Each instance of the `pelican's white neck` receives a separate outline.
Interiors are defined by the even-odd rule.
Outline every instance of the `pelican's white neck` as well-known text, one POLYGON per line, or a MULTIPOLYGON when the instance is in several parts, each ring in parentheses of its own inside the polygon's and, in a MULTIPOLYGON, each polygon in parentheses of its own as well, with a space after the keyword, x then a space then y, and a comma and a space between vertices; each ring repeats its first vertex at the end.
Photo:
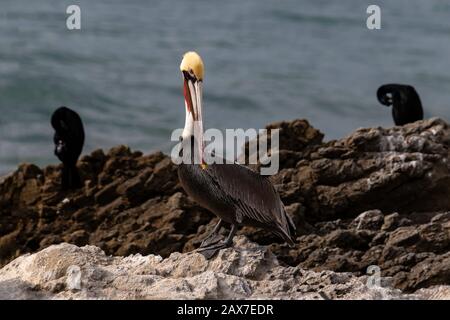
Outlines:
POLYGON ((203 128, 202 105, 202 82, 200 81, 185 80, 185 108, 186 112, 185 125, 182 135, 184 141, 194 136, 197 146, 196 154, 198 155, 198 159, 199 163, 203 163, 203 128))
POLYGON ((182 135, 183 139, 186 139, 194 135, 194 123, 193 114, 190 112, 189 112, 186 101, 185 102, 185 107, 186 111, 185 118, 185 124, 184 129, 182 135))

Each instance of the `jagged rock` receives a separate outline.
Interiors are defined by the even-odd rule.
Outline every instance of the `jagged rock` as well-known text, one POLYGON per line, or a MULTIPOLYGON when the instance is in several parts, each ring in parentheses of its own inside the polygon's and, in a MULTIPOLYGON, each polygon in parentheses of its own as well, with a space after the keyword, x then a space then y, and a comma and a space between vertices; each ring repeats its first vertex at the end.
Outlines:
POLYGON ((165 255, 178 250, 182 250, 186 240, 185 232, 196 233, 198 226, 209 221, 210 216, 189 201, 180 201, 186 206, 174 208, 165 205, 173 195, 180 191, 175 167, 168 157, 159 152, 146 156, 139 152, 132 152, 128 147, 119 146, 112 149, 106 154, 101 150, 94 150, 92 154, 83 156, 77 165, 85 182, 84 189, 62 193, 59 188, 61 166, 49 166, 43 170, 33 165, 22 164, 16 172, 6 177, 0 185, 0 250, 0 266, 21 254, 41 249, 64 240, 81 245, 95 242, 110 254, 119 252, 126 254, 141 252, 145 254, 162 247, 165 255), (153 226, 146 220, 156 212, 160 212, 158 218, 152 220, 153 226), (186 232, 179 226, 171 228, 170 224, 178 225, 183 221, 186 232), (180 212, 191 218, 178 219, 180 212), (157 230, 156 224, 163 226, 165 222, 169 225, 157 230), (184 234, 172 235, 173 229, 184 234))
POLYGON ((294 151, 294 152, 303 150, 308 146, 316 145, 322 143, 324 135, 318 130, 314 128, 310 125, 308 121, 301 119, 297 119, 292 121, 285 121, 273 123, 266 126, 266 129, 270 132, 271 129, 280 129, 280 135, 279 137, 280 143, 279 150, 285 150, 294 151))
POLYGON ((415 244, 420 240, 420 236, 418 232, 415 227, 402 227, 392 232, 386 244, 389 246, 405 247, 410 246, 415 244))
MULTIPOLYGON (((449 284, 450 280, 445 264, 445 255, 450 249, 449 233, 450 209, 450 178, 448 161, 450 140, 448 124, 439 119, 429 119, 401 127, 360 129, 343 139, 324 143, 322 134, 303 120, 273 124, 268 128, 280 128, 281 145, 280 156, 281 171, 271 178, 299 231, 296 246, 292 249, 281 243, 280 239, 265 231, 249 227, 242 228, 238 233, 260 244, 268 245, 279 260, 292 266, 320 271, 329 270, 350 272, 361 276, 370 265, 379 265, 383 276, 390 276, 394 286, 410 291, 436 284, 449 284), (425 261, 435 262, 429 276, 415 268, 425 261)), ((112 255, 158 254, 165 258, 176 252, 187 252, 196 248, 218 221, 213 215, 198 206, 185 195, 179 184, 176 169, 169 157, 159 152, 147 155, 120 145, 105 153, 100 149, 82 157, 77 164, 85 184, 82 189, 71 192, 60 192, 60 166, 50 166, 40 169, 32 165, 22 165, 13 173, 3 178, 0 184, 0 266, 23 254, 41 250, 51 245, 66 241, 80 245, 93 244, 112 255)))
POLYGON ((115 199, 116 199, 118 195, 117 189, 118 185, 122 182, 120 180, 116 180, 116 181, 110 183, 96 193, 95 192, 94 198, 95 196, 95 202, 99 204, 100 205, 104 205, 110 203, 115 199))
MULTIPOLYGON (((297 267, 283 267, 268 249, 251 243, 239 236, 236 240, 236 249, 231 248, 223 250, 213 259, 208 261, 200 254, 194 252, 181 254, 173 252, 166 260, 156 255, 143 256, 139 254, 126 257, 108 257, 100 248, 93 246, 79 247, 65 243, 51 246, 37 253, 20 257, 8 264, 0 270, 0 299, 240 299, 409 299, 448 299, 450 295, 450 287, 442 286, 420 291, 414 294, 404 294, 398 289, 374 285, 368 277, 355 277, 348 273, 336 273, 329 271, 316 272, 304 270, 297 267)), ((382 278, 379 283, 383 285, 382 278)))
MULTIPOLYGON (((361 230, 355 220, 349 219, 314 224, 314 231, 307 235, 303 235, 298 238, 298 243, 295 249, 290 249, 277 245, 271 245, 273 251, 280 259, 291 265, 298 265, 304 268, 310 268, 317 270, 351 271, 357 274, 362 274, 371 265, 378 265, 383 275, 391 277, 393 285, 408 291, 437 284, 450 284, 450 277, 447 266, 441 261, 445 261, 450 248, 450 212, 445 213, 423 214, 410 215, 408 219, 410 226, 403 226, 389 230, 376 230, 372 228, 361 230), (427 266, 424 272, 419 272, 424 266, 427 266)), ((404 220, 402 216, 397 213, 386 216, 398 217, 397 220, 404 220)), ((356 221, 360 220, 361 216, 356 221)))
POLYGON ((407 290, 412 290, 419 287, 429 287, 436 284, 449 283, 450 275, 450 252, 445 253, 445 254, 437 256, 432 256, 423 260, 412 268, 410 272, 406 273, 407 280, 397 286, 407 290))
MULTIPOLYGON (((271 149, 272 143, 270 134, 274 128, 279 130, 279 136, 278 155, 281 168, 294 168, 299 161, 313 150, 315 146, 321 144, 324 136, 322 132, 312 127, 307 120, 301 119, 297 119, 292 121, 284 121, 272 123, 266 126, 267 131, 267 135, 259 135, 253 142, 265 141, 267 146, 271 149)), ((245 163, 255 170, 259 170, 259 165, 253 163, 249 164, 250 154, 249 141, 244 146, 242 151, 243 151, 239 158, 239 163, 245 163)), ((270 149, 269 153, 273 153, 270 149)))
POLYGON ((391 231, 398 227, 399 226, 400 216, 398 213, 394 213, 385 217, 383 224, 381 229, 387 231, 391 231))
POLYGON ((435 212, 441 210, 450 210, 450 164, 448 160, 450 155, 450 129, 447 123, 441 119, 433 118, 399 127, 359 129, 344 139, 311 146, 308 152, 302 152, 302 160, 293 168, 286 168, 272 178, 286 203, 299 202, 305 206, 307 220, 330 220, 347 217, 354 217, 362 212, 376 209, 386 212, 409 213, 414 212, 435 212))
POLYGON ((380 210, 371 210, 362 213, 355 218, 352 223, 351 226, 359 230, 365 229, 372 230, 379 230, 382 226, 384 223, 384 216, 380 210))

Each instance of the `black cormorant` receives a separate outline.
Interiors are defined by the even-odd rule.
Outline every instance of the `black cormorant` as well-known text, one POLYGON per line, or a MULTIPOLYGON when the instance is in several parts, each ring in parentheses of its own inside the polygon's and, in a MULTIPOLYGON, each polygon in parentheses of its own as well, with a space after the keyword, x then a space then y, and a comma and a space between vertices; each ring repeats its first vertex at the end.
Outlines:
POLYGON ((82 182, 77 169, 76 164, 83 148, 85 135, 81 117, 74 111, 64 106, 57 109, 53 114, 51 118, 51 124, 55 131, 54 138, 55 149, 54 152, 55 154, 63 164, 61 186, 62 190, 67 190, 76 189, 82 187, 82 182))
POLYGON ((392 113, 394 121, 396 125, 402 125, 424 119, 423 118, 423 111, 420 98, 414 87, 409 85, 393 84, 386 84, 377 89, 377 97, 380 103, 387 106, 392 106, 392 113))

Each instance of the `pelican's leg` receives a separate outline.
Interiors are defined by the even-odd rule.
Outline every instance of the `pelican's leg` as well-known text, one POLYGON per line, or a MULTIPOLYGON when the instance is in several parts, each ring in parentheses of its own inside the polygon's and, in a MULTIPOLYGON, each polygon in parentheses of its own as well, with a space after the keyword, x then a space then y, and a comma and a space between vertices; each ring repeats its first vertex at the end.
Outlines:
POLYGON ((234 236, 235 236, 237 230, 237 226, 234 224, 233 223, 230 232, 228 236, 225 240, 223 244, 226 246, 224 247, 228 247, 232 246, 234 236))
POLYGON ((223 224, 223 222, 221 218, 213 230, 202 242, 200 246, 200 248, 206 247, 211 245, 214 244, 218 243, 221 239, 220 235, 218 233, 223 224))
POLYGON ((233 242, 233 239, 237 230, 237 227, 234 223, 231 228, 231 230, 227 238, 222 242, 215 244, 212 245, 208 247, 199 248, 198 251, 199 252, 204 255, 206 259, 210 259, 211 258, 220 250, 231 246, 233 242))

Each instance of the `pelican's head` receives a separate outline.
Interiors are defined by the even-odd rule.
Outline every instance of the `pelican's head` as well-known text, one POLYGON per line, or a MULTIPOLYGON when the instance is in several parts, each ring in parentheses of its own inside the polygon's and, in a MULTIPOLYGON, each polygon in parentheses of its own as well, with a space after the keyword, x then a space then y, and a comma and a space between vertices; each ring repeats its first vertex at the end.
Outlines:
POLYGON ((184 93, 186 113, 186 118, 185 127, 182 136, 184 140, 194 136, 198 146, 198 154, 200 158, 200 161, 203 161, 203 134, 202 111, 202 84, 204 73, 204 66, 201 57, 195 52, 190 51, 184 54, 180 67, 180 71, 182 72, 184 83, 184 93))
POLYGON ((203 62, 201 58, 196 52, 191 51, 184 54, 182 61, 180 65, 180 70, 186 77, 186 75, 191 77, 199 81, 203 80, 204 71, 204 67, 203 62))

